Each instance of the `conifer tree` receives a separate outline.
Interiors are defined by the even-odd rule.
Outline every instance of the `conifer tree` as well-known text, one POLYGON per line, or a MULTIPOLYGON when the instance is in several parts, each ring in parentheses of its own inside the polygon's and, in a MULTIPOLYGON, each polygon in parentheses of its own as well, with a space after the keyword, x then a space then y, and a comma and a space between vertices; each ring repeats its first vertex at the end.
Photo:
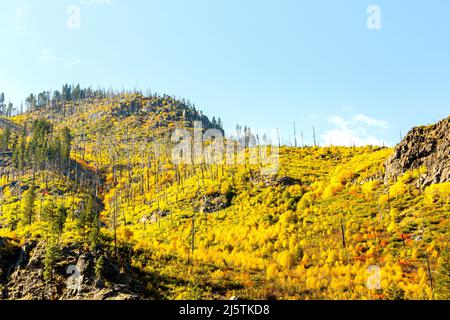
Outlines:
POLYGON ((35 214, 35 210, 34 206, 36 198, 36 194, 34 188, 34 186, 31 186, 29 190, 27 190, 24 194, 22 205, 21 216, 22 223, 25 225, 30 225, 34 222, 35 214))

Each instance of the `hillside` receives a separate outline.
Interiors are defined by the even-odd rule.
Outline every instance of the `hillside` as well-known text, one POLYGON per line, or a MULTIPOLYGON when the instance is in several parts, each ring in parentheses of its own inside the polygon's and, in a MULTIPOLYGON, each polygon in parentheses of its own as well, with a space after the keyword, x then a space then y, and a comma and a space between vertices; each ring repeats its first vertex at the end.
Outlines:
MULTIPOLYGON (((434 126, 413 129, 395 150, 378 147, 280 147, 277 174, 266 175, 262 163, 251 163, 252 150, 261 150, 249 142, 260 138, 245 128, 242 138, 248 148, 244 163, 211 162, 173 163, 173 129, 185 129, 187 133, 195 133, 195 121, 200 121, 203 132, 208 129, 223 131, 220 120, 210 120, 189 103, 167 96, 83 91, 70 95, 63 87, 63 94, 39 104, 31 102, 30 112, 1 120, 0 195, 0 299, 189 299, 228 299, 234 295, 245 299, 449 299, 449 289, 445 284, 448 268, 450 201, 450 183, 448 179, 448 119, 434 126), (374 266, 382 271, 379 286, 367 286, 367 278, 374 266)), ((204 147, 212 145, 213 141, 205 141, 204 147)))
POLYGON ((391 156, 386 165, 386 179, 396 178, 408 170, 415 169, 425 166, 428 170, 421 176, 420 183, 427 185, 434 183, 441 183, 450 181, 450 117, 441 121, 434 125, 417 127, 412 129, 399 145, 395 149, 394 154, 391 156))

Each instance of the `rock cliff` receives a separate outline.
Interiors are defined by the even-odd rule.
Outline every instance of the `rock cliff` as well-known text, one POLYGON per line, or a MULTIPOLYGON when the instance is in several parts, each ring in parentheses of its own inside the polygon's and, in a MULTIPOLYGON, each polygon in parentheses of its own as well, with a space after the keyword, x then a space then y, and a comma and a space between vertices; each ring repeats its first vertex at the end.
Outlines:
POLYGON ((434 125, 417 127, 413 128, 406 136, 396 147, 393 154, 387 161, 385 165, 385 181, 387 182, 396 178, 407 170, 419 168, 423 166, 427 167, 427 172, 421 176, 421 185, 428 185, 436 183, 441 183, 450 181, 450 116, 434 125))
POLYGON ((122 270, 109 258, 99 252, 95 256, 90 253, 82 252, 78 249, 70 247, 64 247, 54 268, 51 280, 44 278, 44 264, 46 247, 44 243, 32 241, 20 246, 7 239, 0 238, 0 299, 19 300, 136 300, 142 299, 144 288, 134 276, 127 270, 122 270), (100 278, 96 269, 99 265, 98 260, 103 255, 100 278))

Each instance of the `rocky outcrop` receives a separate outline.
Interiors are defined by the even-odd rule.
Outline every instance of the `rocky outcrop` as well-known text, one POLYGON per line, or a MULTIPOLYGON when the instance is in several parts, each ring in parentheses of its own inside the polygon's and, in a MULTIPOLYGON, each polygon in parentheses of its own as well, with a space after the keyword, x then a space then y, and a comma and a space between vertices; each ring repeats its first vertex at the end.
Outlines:
POLYGON ((44 275, 44 263, 46 247, 44 242, 29 241, 23 247, 7 245, 6 239, 0 239, 0 299, 21 300, 140 300, 143 296, 143 286, 128 271, 121 271, 117 265, 102 252, 97 252, 95 256, 88 252, 83 253, 78 249, 71 247, 63 248, 59 259, 55 264, 51 280, 46 279, 44 275), (102 255, 103 261, 101 268, 101 278, 98 277, 98 259, 102 255))
POLYGON ((393 154, 388 160, 385 165, 385 181, 387 182, 396 178, 408 170, 415 169, 425 166, 428 171, 422 175, 420 181, 422 185, 429 185, 435 183, 441 183, 450 181, 450 117, 441 121, 434 125, 418 127, 413 128, 395 149, 393 154))
POLYGON ((285 187, 296 185, 302 185, 302 182, 298 179, 287 176, 265 175, 257 174, 251 176, 250 181, 255 185, 263 184, 266 187, 276 187, 280 186, 285 187))
POLYGON ((0 300, 6 298, 6 284, 11 273, 20 257, 20 253, 21 251, 19 246, 8 239, 0 237, 0 300))
POLYGON ((222 195, 221 193, 214 193, 212 194, 203 196, 201 200, 201 211, 205 213, 213 213, 225 209, 229 206, 229 202, 231 202, 227 199, 226 195, 222 195))
POLYGON ((3 129, 8 128, 13 131, 18 132, 21 130, 21 127, 13 122, 5 118, 0 118, 0 129, 3 129))

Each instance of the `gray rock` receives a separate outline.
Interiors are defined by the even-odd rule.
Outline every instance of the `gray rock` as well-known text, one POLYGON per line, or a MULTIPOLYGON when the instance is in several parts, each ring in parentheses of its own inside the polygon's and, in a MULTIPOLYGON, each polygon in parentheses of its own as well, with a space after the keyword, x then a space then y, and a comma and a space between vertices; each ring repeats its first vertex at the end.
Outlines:
POLYGON ((94 266, 94 258, 91 253, 87 253, 83 254, 79 257, 76 265, 81 275, 89 276, 92 275, 94 266))
POLYGON ((384 179, 386 183, 398 177, 408 170, 417 169, 423 166, 427 167, 427 173, 420 176, 420 185, 425 186, 436 183, 442 183, 450 181, 450 117, 441 121, 434 125, 418 127, 413 128, 401 142, 396 147, 393 154, 385 164, 385 177, 384 179))
MULTIPOLYGON (((141 299, 142 290, 135 290, 135 283, 141 284, 138 279, 134 279, 131 273, 127 271, 120 273, 119 268, 112 260, 105 258, 104 271, 105 275, 104 279, 95 279, 95 257, 90 253, 84 253, 80 254, 79 249, 72 247, 64 247, 61 251, 61 256, 56 264, 52 281, 45 281, 44 276, 45 243, 28 242, 23 248, 17 247, 14 256, 7 261, 3 261, 6 255, 0 255, 0 299, 23 300, 131 300, 141 299), (4 270, 11 270, 6 278, 4 270)), ((0 254, 2 247, 7 241, 0 237, 0 254)))

